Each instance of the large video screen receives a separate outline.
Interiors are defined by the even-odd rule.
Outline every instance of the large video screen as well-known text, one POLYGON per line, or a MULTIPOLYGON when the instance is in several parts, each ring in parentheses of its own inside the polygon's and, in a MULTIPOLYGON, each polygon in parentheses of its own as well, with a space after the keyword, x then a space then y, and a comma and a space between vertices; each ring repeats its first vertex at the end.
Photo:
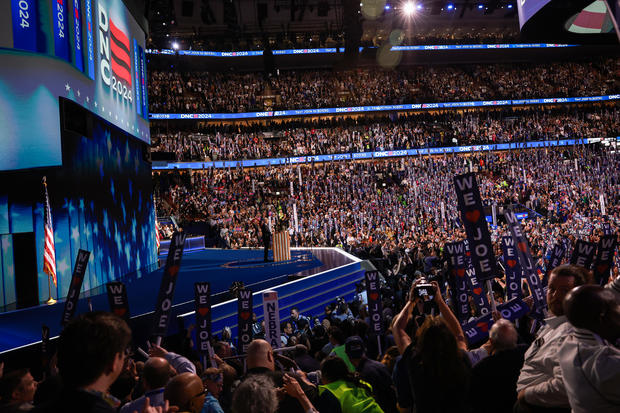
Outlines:
POLYGON ((121 0, 4 0, 0 4, 0 111, 0 171, 61 165, 59 96, 70 99, 127 132, 149 143, 148 108, 146 80, 146 65, 144 52, 145 34, 121 0))
POLYGON ((552 0, 517 0, 518 14, 519 18, 520 28, 522 28, 525 23, 547 4, 552 0))

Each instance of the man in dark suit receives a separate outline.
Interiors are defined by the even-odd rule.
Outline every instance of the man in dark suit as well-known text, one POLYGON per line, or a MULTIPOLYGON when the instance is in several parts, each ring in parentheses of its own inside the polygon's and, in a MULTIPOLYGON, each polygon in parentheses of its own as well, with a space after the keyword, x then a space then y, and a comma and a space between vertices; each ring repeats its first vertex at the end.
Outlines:
POLYGON ((271 241, 271 231, 270 231, 266 216, 264 216, 262 220, 261 233, 262 231, 262 240, 264 247, 264 262, 268 262, 268 253, 271 241))

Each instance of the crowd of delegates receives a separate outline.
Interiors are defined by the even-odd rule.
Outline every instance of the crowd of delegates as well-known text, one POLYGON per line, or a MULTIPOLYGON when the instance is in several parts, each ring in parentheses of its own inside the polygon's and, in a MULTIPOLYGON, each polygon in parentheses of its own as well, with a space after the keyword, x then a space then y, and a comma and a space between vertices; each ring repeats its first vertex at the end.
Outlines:
MULTIPOLYGON (((469 156, 410 157, 358 162, 347 161, 262 168, 235 168, 192 171, 156 172, 154 185, 160 201, 157 206, 158 216, 175 215, 183 224, 204 221, 207 227, 207 244, 233 248, 261 246, 260 227, 264 220, 269 220, 274 228, 281 221, 291 232, 293 246, 341 246, 352 251, 370 246, 383 251, 408 250, 413 257, 426 250, 433 250, 460 236, 461 225, 452 180, 454 175, 472 170, 478 171, 480 189, 485 205, 497 205, 497 215, 501 217, 501 205, 519 204, 530 209, 533 218, 524 224, 536 258, 540 258, 555 239, 566 237, 578 238, 589 235, 606 223, 617 229, 620 225, 620 156, 592 145, 551 149, 479 153, 469 156), (599 197, 602 193, 606 208, 603 216, 599 197)), ((494 240, 499 241, 502 219, 493 233, 494 240)))
POLYGON ((607 59, 598 61, 503 65, 441 66, 418 67, 395 70, 363 69, 336 71, 317 70, 295 71, 279 71, 277 75, 200 72, 166 70, 149 72, 149 105, 151 113, 194 113, 239 112, 260 110, 315 108, 327 107, 486 100, 604 95, 615 93, 619 90, 617 59, 607 59), (567 82, 566 79, 579 79, 579 82, 567 82))
POLYGON ((620 112, 616 106, 588 107, 566 107, 550 109, 522 109, 451 111, 439 113, 417 113, 405 115, 347 118, 337 118, 330 121, 322 119, 320 124, 308 121, 284 122, 268 126, 254 125, 241 126, 235 125, 206 126, 191 131, 179 131, 173 134, 152 132, 152 152, 166 152, 171 160, 190 161, 233 160, 391 150, 413 149, 417 148, 563 139, 580 139, 594 137, 612 137, 620 135, 620 112))
MULTIPOLYGON (((132 357, 132 333, 125 321, 110 313, 85 313, 68 323, 58 339, 56 356, 45 379, 37 383, 27 368, 0 373, 0 406, 3 412, 158 413, 167 412, 218 413, 298 413, 511 412, 616 412, 620 401, 620 277, 601 287, 591 283, 591 271, 567 263, 551 270, 547 292, 548 316, 534 336, 529 330, 539 325, 526 315, 513 324, 496 313, 487 341, 480 345, 470 345, 451 307, 450 292, 442 293, 443 277, 434 277, 429 301, 418 295, 416 287, 435 274, 421 262, 414 262, 412 277, 398 270, 399 263, 381 279, 383 335, 371 334, 367 295, 362 284, 352 302, 339 301, 326 307, 323 315, 310 319, 294 307, 281 326, 281 352, 264 339, 263 323, 256 321, 253 326, 253 340, 241 356, 227 329, 212 338, 213 355, 208 362, 193 350, 191 328, 164 340, 163 345, 152 344, 147 357, 132 357)), ((432 266, 445 271, 445 261, 432 266)))

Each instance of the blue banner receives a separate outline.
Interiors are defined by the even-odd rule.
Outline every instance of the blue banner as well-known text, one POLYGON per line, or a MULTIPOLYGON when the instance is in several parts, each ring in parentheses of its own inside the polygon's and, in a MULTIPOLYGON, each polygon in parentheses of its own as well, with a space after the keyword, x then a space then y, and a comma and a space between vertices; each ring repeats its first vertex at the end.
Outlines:
MULTIPOLYGON (((208 162, 181 162, 158 164, 154 162, 153 169, 195 169, 235 167, 239 166, 248 167, 317 162, 350 159, 354 160, 363 159, 371 159, 378 157, 422 156, 430 154, 459 153, 516 149, 536 148, 541 146, 546 147, 565 146, 579 144, 589 144, 588 140, 566 139, 562 140, 510 143, 512 144, 498 144, 475 146, 447 147, 390 151, 368 152, 341 154, 304 156, 285 158, 272 158, 248 160, 239 160, 208 162)), ((514 214, 520 220, 528 217, 527 213, 514 214)))
POLYGON ((396 111, 445 108, 472 107, 491 107, 513 105, 550 104, 592 102, 598 101, 619 100, 620 95, 608 95, 602 96, 563 98, 526 99, 514 100, 475 101, 467 102, 426 103, 418 104, 382 105, 350 107, 304 109, 257 112, 225 113, 149 113, 150 119, 200 119, 223 120, 256 118, 267 117, 296 116, 342 113, 371 112, 382 111, 396 111))
POLYGON ((73 0, 73 9, 74 31, 74 50, 76 63, 76 67, 83 72, 84 68, 82 48, 82 24, 81 15, 80 0, 73 0))
MULTIPOLYGON (((580 46, 575 44, 557 44, 535 43, 528 43, 524 44, 475 44, 453 45, 421 45, 399 46, 392 46, 390 51, 427 51, 450 50, 485 50, 508 49, 543 48, 556 48, 575 47, 580 46)), ((264 51, 238 51, 230 52, 208 51, 188 50, 156 49, 147 49, 146 54, 176 55, 175 54, 181 55, 205 57, 233 57, 262 56, 264 51)), ((307 48, 303 49, 280 49, 272 51, 273 55, 325 54, 330 54, 343 53, 345 48, 307 48)), ((357 51, 362 52, 365 48, 360 46, 357 51)), ((376 47, 368 47, 365 49, 376 49, 376 47)))
POLYGON ((68 6, 64 0, 55 0, 52 5, 52 11, 54 26, 54 33, 55 55, 56 56, 65 60, 70 61, 69 39, 68 6))
POLYGON ((146 60, 145 56, 144 51, 142 47, 138 47, 139 51, 139 55, 140 65, 135 69, 140 71, 140 82, 142 97, 141 95, 142 105, 142 112, 145 119, 147 119, 148 107, 148 100, 147 81, 146 60))
POLYGON ((452 293, 452 300, 456 309, 457 316, 462 326, 470 319, 470 311, 468 289, 468 283, 465 276, 466 269, 465 264, 466 262, 465 257, 464 242, 459 242, 445 243, 445 250, 447 254, 449 270, 451 274, 450 278, 452 293))
POLYGON ((93 15, 92 6, 92 0, 85 0, 86 29, 87 37, 87 52, 88 70, 87 74, 90 79, 94 80, 95 76, 95 64, 94 49, 93 26, 92 13, 93 15))
MULTIPOLYGON (((472 345, 487 339, 489 335, 489 331, 494 323, 490 312, 470 322, 463 326, 463 331, 469 344, 472 345)), ((505 303, 498 305, 497 309, 503 318, 510 321, 514 321, 522 317, 528 313, 531 309, 521 299, 516 298, 505 303)))
POLYGON ((142 116, 143 112, 142 101, 141 97, 142 95, 142 78, 141 74, 142 72, 140 62, 140 55, 139 46, 137 41, 134 37, 133 42, 133 56, 134 64, 133 62, 134 72, 134 90, 136 101, 136 107, 138 115, 142 116))
POLYGON ((13 47, 19 49, 35 52, 37 52, 37 7, 36 0, 12 0, 12 10, 13 40, 13 47))

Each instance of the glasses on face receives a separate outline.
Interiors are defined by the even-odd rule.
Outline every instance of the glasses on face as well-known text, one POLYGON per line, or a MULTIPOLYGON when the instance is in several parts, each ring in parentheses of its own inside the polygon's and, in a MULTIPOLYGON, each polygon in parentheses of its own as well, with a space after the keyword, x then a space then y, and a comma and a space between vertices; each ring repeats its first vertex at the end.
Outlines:
POLYGON ((202 391, 191 398, 192 399, 197 398, 203 396, 207 397, 206 396, 208 392, 208 390, 207 389, 203 389, 202 391))

